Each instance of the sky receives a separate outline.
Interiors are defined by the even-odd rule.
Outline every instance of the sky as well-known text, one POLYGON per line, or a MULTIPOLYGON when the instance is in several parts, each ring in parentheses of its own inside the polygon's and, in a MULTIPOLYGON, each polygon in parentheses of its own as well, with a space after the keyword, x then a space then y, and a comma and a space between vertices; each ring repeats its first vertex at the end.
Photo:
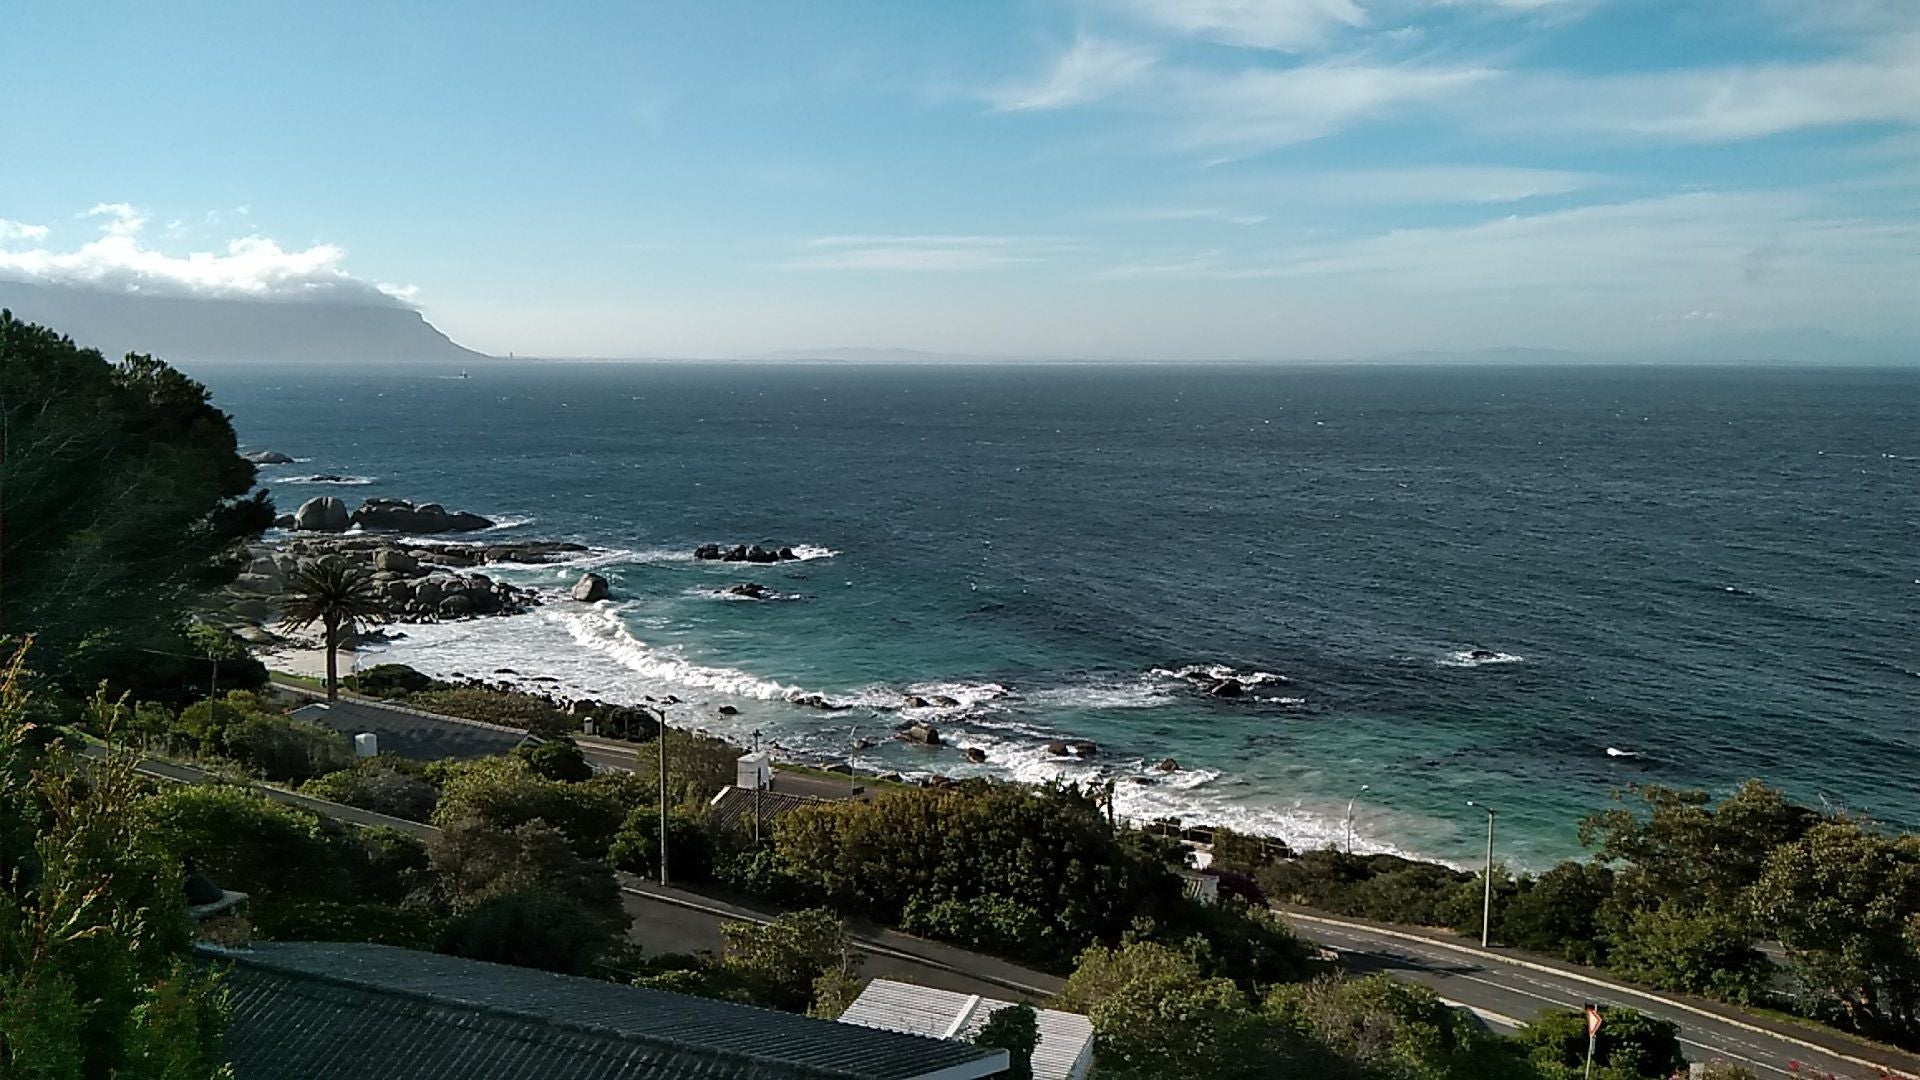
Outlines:
POLYGON ((1013 356, 1149 358, 1327 358, 1517 346, 1597 351, 1656 349, 1693 338, 1817 327, 1856 337, 1920 340, 1920 0, 822 0, 816 3, 358 2, 302 4, 8 0, 0 51, 0 278, 267 300, 338 298, 415 306, 457 341, 488 352, 554 356, 725 356, 849 346, 1013 356))

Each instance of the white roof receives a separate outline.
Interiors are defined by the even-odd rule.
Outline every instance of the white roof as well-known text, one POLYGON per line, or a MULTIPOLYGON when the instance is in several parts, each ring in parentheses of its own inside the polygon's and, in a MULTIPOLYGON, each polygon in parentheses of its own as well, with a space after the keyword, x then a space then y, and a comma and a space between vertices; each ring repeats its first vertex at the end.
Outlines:
MULTIPOLYGON (((843 1023, 924 1036, 970 1041, 993 1013, 1008 1006, 1009 1002, 884 979, 872 979, 839 1020, 843 1023)), ((1031 1059, 1034 1080, 1084 1080, 1091 1071, 1094 1034, 1091 1021, 1083 1015, 1047 1009, 1035 1009, 1040 1040, 1031 1059)))

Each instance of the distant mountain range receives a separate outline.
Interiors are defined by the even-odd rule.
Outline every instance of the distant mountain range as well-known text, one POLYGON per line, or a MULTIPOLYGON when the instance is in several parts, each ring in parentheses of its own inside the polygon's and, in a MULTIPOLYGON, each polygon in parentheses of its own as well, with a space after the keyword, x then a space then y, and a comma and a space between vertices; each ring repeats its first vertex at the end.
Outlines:
POLYGON ((484 355, 454 343, 411 307, 362 302, 242 300, 141 295, 71 286, 0 281, 0 309, 10 309, 19 318, 52 328, 115 359, 132 350, 175 361, 220 360, 464 361, 484 359, 484 355))

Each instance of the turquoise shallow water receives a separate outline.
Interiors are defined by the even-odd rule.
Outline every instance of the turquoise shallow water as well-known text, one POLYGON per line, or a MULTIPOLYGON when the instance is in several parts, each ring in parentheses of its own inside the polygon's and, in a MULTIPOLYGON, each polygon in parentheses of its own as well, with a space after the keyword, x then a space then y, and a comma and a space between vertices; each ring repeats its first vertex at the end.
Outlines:
MULTIPOLYGON (((439 672, 546 671, 581 693, 679 695, 683 720, 823 756, 848 754, 890 768, 1119 779, 1123 810, 1260 827, 1308 844, 1340 837, 1351 796, 1359 845, 1471 860, 1483 822, 1467 798, 1499 809, 1503 854, 1531 866, 1577 851, 1574 824, 1621 786, 1646 780, 1723 789, 1751 775, 1903 825, 1920 825, 1914 709, 1920 674, 1920 373, 1900 371, 1201 367, 902 367, 498 363, 458 373, 438 366, 195 366, 249 443, 307 459, 262 472, 283 508, 318 493, 436 500, 502 520, 507 535, 580 539, 615 585, 615 601, 593 607, 560 600, 525 618, 411 629, 390 656, 439 672), (1164 674, 1195 664, 1282 675, 1247 701, 1212 701, 1164 674), (694 563, 688 553, 704 541, 799 544, 818 557, 765 569, 694 563), (985 748, 986 765, 884 739, 902 716, 934 719, 959 745, 985 748), (1067 765, 1047 757, 1047 739, 1097 739, 1098 762, 1067 765), (754 579, 793 599, 751 603, 715 594, 754 579), (857 707, 829 715, 787 702, 797 692, 819 692, 857 707), (952 695, 958 707, 899 712, 905 693, 952 695), (319 472, 367 481, 345 487, 304 481, 319 472), (1169 755, 1184 769, 1168 776, 1149 767, 1169 755)), ((571 567, 512 572, 560 587, 581 571, 571 567)))

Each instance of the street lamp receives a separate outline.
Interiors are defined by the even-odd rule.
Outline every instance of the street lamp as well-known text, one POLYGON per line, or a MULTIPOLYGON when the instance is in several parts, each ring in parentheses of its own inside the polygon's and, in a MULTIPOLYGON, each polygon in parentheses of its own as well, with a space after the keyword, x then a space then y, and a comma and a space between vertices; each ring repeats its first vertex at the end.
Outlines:
POLYGON ((1353 838, 1354 806, 1360 794, 1364 794, 1370 790, 1370 785, 1363 784, 1348 802, 1345 821, 1346 827, 1346 853, 1351 857, 1353 850, 1353 838))
POLYGON ((1485 891, 1483 909, 1482 947, 1488 947, 1490 938, 1490 919, 1493 876, 1493 853, 1495 812, 1491 808, 1469 799, 1466 805, 1484 810, 1487 816, 1487 847, 1485 875, 1485 891))

